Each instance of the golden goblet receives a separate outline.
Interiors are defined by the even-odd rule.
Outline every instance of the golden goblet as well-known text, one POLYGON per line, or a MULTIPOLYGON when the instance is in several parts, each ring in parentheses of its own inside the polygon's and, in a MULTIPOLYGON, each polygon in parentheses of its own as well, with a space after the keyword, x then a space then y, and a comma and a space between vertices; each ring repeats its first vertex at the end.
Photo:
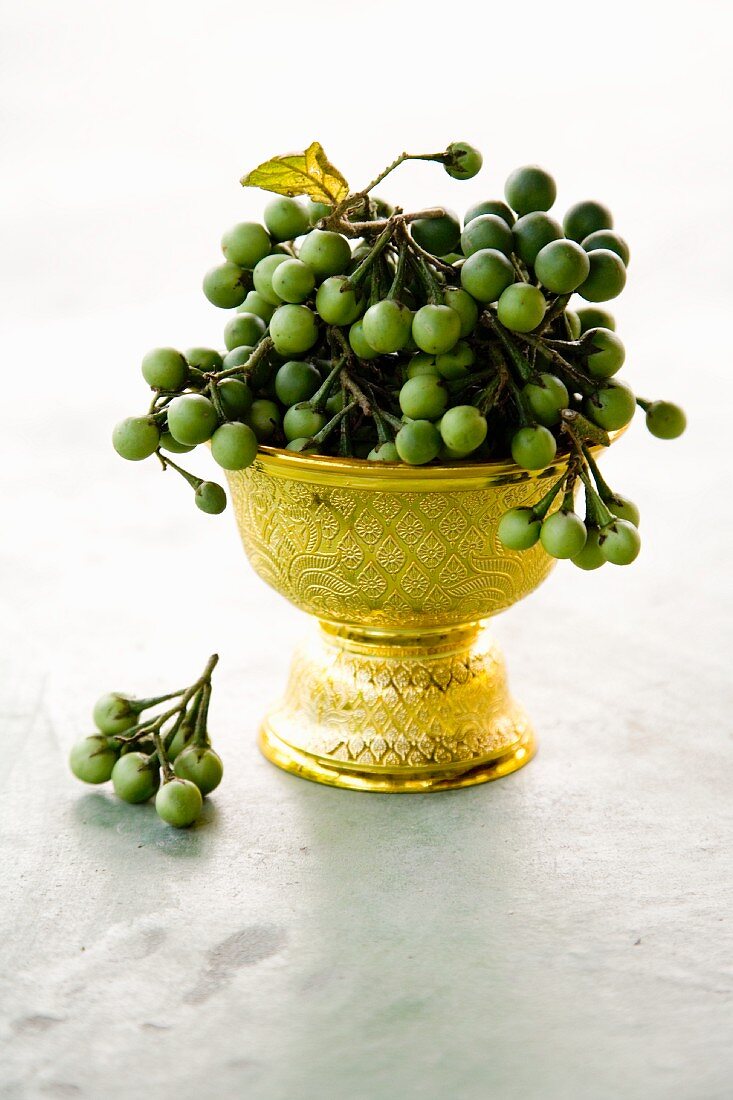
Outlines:
POLYGON ((260 731, 260 748, 272 762, 292 773, 329 785, 372 791, 430 791, 478 784, 510 773, 532 759, 535 743, 531 725, 509 694, 502 656, 483 622, 530 593, 546 578, 555 563, 539 544, 524 553, 507 550, 497 538, 498 521, 509 507, 534 505, 566 468, 566 458, 535 474, 508 463, 418 467, 305 455, 264 448, 251 468, 228 475, 233 505, 246 554, 259 576, 294 605, 319 619, 319 625, 294 655, 284 699, 267 713, 260 731))

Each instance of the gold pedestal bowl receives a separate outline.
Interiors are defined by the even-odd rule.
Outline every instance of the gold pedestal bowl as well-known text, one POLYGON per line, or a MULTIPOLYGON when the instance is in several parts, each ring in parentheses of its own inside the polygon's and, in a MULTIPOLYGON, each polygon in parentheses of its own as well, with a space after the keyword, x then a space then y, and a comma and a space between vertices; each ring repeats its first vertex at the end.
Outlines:
POLYGON ((522 553, 506 550, 497 537, 498 520, 508 508, 535 504, 566 467, 563 460, 535 475, 510 464, 410 467, 290 453, 265 448, 250 469, 228 474, 235 513, 247 557, 260 577, 299 608, 318 618, 318 626, 295 653, 284 698, 265 715, 259 742, 266 757, 286 771, 326 784, 365 791, 429 791, 473 785, 510 773, 530 760, 536 746, 527 716, 509 695, 503 659, 483 622, 533 591, 547 576, 555 563, 539 545, 522 553))

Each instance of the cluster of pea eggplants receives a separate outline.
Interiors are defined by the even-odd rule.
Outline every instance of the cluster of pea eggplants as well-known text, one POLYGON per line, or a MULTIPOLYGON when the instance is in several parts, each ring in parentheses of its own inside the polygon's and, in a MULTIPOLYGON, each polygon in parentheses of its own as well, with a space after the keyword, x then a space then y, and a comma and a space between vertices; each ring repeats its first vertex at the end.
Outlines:
MULTIPOLYGON (((443 207, 408 215, 363 191, 335 207, 280 196, 265 206, 264 223, 235 224, 221 239, 225 260, 204 276, 203 292, 215 306, 233 311, 224 329, 225 350, 156 348, 143 358, 142 374, 154 392, 148 414, 123 420, 114 430, 113 443, 120 456, 135 461, 156 454, 164 468, 171 466, 188 481, 203 512, 220 513, 227 504, 223 487, 190 474, 171 458, 209 441, 214 460, 225 470, 242 470, 254 461, 260 444, 296 452, 414 465, 511 460, 528 471, 550 468, 558 452, 568 455, 567 470, 535 508, 513 509, 502 518, 498 535, 506 547, 524 551, 540 540, 547 552, 590 570, 607 562, 626 565, 639 554, 638 509, 603 482, 591 451, 629 423, 639 405, 645 412, 648 430, 661 439, 675 438, 685 429, 684 411, 667 401, 645 401, 615 377, 626 357, 612 314, 598 305, 618 296, 626 284, 629 249, 606 206, 593 200, 576 203, 559 222, 549 212, 556 198, 556 181, 537 165, 514 170, 505 183, 505 199, 476 202, 460 219, 443 207), (585 519, 574 512, 577 482, 585 485, 585 519), (573 309, 573 293, 586 303, 573 309)), ((481 168, 481 153, 459 142, 461 171, 444 164, 454 178, 469 178, 481 168)))
POLYGON ((156 812, 163 821, 177 828, 189 827, 200 815, 204 797, 217 788, 223 776, 223 762, 211 746, 207 723, 211 686, 211 673, 217 659, 214 655, 202 676, 192 687, 153 698, 139 699, 120 692, 107 693, 98 700, 93 709, 93 719, 97 732, 76 742, 71 749, 69 761, 73 775, 87 783, 97 785, 111 781, 116 795, 129 804, 143 804, 154 798, 156 812), (169 708, 143 717, 143 713, 175 699, 169 708))

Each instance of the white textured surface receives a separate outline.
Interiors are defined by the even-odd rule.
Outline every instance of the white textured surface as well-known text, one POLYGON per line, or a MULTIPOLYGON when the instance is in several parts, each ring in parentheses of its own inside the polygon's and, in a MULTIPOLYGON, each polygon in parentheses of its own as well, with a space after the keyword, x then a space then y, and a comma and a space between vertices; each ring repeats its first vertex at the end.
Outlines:
POLYGON ((433 19, 411 4, 344 11, 327 3, 243 17, 242 5, 92 5, 20 5, 7 17, 2 75, 11 173, 4 175, 0 291, 9 319, 2 332, 4 386, 0 697, 5 758, 0 773, 0 1025, 1 1099, 101 1097, 407 1100, 562 1100, 566 1098, 719 1100, 730 1095, 732 1002, 730 585, 729 340, 721 335, 731 294, 730 163, 723 122, 730 91, 725 5, 670 5, 661 24, 650 5, 619 6, 594 25, 587 4, 538 6, 523 32, 524 56, 505 17, 456 4, 433 19), (135 365, 148 345, 218 341, 222 317, 200 300, 198 281, 227 222, 257 212, 259 199, 236 189, 237 174, 266 155, 317 138, 355 180, 403 146, 433 146, 466 135, 487 151, 487 170, 466 186, 419 165, 391 187, 410 204, 442 198, 459 208, 497 189, 514 163, 538 158, 559 175, 562 205, 592 192, 612 203, 635 252, 619 325, 629 351, 629 377, 643 393, 683 400, 692 424, 683 442, 664 445, 634 428, 605 464, 612 484, 642 505, 644 550, 634 568, 584 575, 562 565, 540 593, 496 622, 514 687, 538 726, 540 756, 519 774, 486 787, 431 796, 366 796, 320 788, 277 772, 255 752, 257 718, 280 689, 302 617, 261 585, 245 565, 231 519, 200 516, 182 485, 116 459, 108 444, 110 423, 142 401, 135 365), (169 831, 149 808, 126 807, 70 778, 64 761, 70 743, 88 730, 90 703, 107 687, 151 693, 195 674, 213 648, 221 652, 211 722, 228 774, 196 830, 169 831), (355 109, 347 95, 295 115, 287 78, 304 57, 335 42, 335 13, 342 43, 329 71, 343 88, 369 52, 360 31, 387 19, 435 74, 458 51, 462 83, 416 120, 406 73, 371 93, 386 123, 368 143, 347 133, 355 109), (567 107, 550 130, 549 75, 567 107), (561 24, 570 65, 545 45, 561 24), (513 110, 486 111, 499 89, 513 110), (252 88, 271 90, 268 117, 252 88))

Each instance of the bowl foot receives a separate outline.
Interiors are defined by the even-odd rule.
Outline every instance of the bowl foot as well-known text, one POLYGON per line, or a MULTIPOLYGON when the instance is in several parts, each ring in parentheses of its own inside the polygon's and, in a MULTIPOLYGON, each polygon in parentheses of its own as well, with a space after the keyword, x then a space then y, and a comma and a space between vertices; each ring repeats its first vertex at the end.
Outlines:
POLYGON ((535 750, 534 734, 524 714, 509 696, 503 658, 487 631, 477 623, 440 632, 408 634, 357 631, 324 624, 295 652, 285 697, 266 717, 258 737, 261 750, 270 761, 293 774, 324 784, 358 790, 388 792, 424 792, 476 785, 509 774, 531 760, 535 750))
POLYGON ((405 769, 392 770, 388 768, 372 773, 349 768, 295 749, 271 732, 265 723, 260 730, 258 744, 265 757, 279 767, 299 777, 323 784, 353 790, 388 793, 411 792, 431 792, 473 786, 503 777, 517 770, 530 761, 536 750, 536 742, 532 731, 529 727, 514 748, 502 756, 476 764, 461 772, 446 770, 428 774, 423 770, 411 774, 405 769))

